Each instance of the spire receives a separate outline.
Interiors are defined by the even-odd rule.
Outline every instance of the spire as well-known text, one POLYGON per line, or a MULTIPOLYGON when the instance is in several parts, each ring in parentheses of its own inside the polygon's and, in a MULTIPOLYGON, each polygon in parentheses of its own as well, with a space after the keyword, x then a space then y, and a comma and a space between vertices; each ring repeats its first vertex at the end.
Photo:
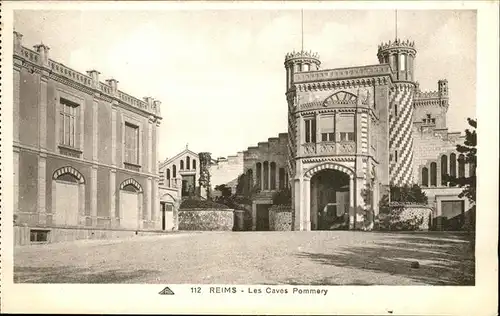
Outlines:
POLYGON ((395 11, 395 41, 397 41, 398 40, 397 29, 398 26, 397 21, 398 16, 397 12, 397 8, 395 11))
POLYGON ((304 31, 303 14, 303 9, 301 9, 301 51, 305 50, 304 49, 304 31))

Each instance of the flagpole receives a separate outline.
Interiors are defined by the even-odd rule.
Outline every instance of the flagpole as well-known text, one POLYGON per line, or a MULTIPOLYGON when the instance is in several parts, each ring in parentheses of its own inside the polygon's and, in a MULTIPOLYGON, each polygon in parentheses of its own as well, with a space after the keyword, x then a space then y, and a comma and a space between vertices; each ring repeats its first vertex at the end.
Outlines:
POLYGON ((305 50, 304 49, 304 32, 303 15, 303 9, 301 9, 301 51, 305 50))

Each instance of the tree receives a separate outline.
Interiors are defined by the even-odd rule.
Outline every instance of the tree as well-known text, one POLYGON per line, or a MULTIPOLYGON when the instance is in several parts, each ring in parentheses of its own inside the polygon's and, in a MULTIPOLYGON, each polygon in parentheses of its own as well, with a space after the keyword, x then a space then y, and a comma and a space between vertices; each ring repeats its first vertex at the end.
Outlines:
POLYGON ((274 193, 273 198, 273 205, 291 205, 291 191, 289 188, 285 188, 283 189, 278 191, 274 193))
POLYGON ((473 206, 471 207, 474 208, 475 207, 476 199, 476 176, 475 171, 477 163, 476 157, 477 151, 477 136, 476 132, 477 124, 477 120, 469 118, 467 120, 470 126, 474 128, 473 130, 465 129, 465 140, 463 145, 459 144, 456 147, 457 151, 465 155, 465 163, 469 163, 471 167, 470 170, 472 171, 469 175, 469 177, 458 177, 449 175, 445 175, 445 181, 449 182, 451 185, 458 186, 464 189, 462 191, 459 195, 460 198, 467 197, 473 206))

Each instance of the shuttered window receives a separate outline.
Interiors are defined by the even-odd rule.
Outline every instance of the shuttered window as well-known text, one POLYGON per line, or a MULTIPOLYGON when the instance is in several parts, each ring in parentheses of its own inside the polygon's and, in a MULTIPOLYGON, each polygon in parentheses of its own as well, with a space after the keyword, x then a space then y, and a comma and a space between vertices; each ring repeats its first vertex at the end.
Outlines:
POLYGON ((321 141, 333 141, 335 140, 334 135, 334 116, 324 116, 320 118, 321 137, 321 141))
POLYGON ((139 128, 136 126, 129 123, 125 123, 125 162, 128 163, 138 165, 139 163, 139 128))

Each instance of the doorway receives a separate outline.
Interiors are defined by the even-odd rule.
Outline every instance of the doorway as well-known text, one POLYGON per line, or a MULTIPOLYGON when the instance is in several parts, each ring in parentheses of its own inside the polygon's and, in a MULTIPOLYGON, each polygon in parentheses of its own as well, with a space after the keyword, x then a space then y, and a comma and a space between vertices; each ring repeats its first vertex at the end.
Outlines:
POLYGON ((269 223, 269 209, 271 205, 272 204, 256 204, 257 209, 256 216, 256 230, 259 231, 269 231, 270 226, 269 223))
POLYGON ((349 213, 350 209, 349 188, 349 176, 342 172, 335 170, 325 169, 314 175, 311 179, 311 230, 345 230, 349 229, 349 213))

